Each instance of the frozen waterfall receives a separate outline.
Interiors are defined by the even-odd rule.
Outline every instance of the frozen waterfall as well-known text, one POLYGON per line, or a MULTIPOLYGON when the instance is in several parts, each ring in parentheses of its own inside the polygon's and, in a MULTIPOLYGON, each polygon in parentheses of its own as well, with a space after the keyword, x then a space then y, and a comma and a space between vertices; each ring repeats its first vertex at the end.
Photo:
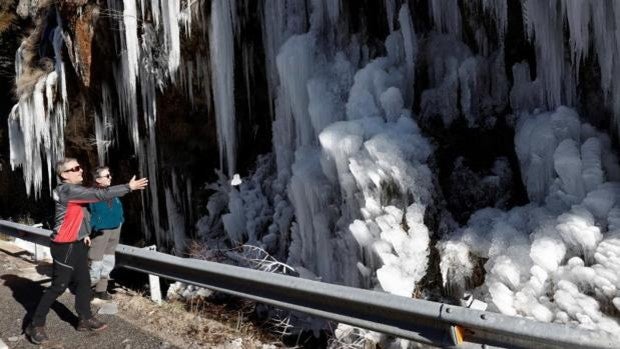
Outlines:
MULTIPOLYGON (((456 299, 468 292, 488 302, 493 310, 549 322, 572 323, 617 333, 620 307, 620 232, 620 168, 611 137, 597 126, 616 133, 620 123, 620 1, 541 1, 475 0, 471 1, 427 0, 423 12, 403 0, 364 2, 317 0, 208 1, 204 0, 107 0, 107 8, 115 42, 111 73, 94 92, 93 127, 98 162, 106 162, 110 150, 128 139, 140 171, 152 184, 142 195, 144 210, 140 217, 147 240, 153 236, 158 245, 182 254, 196 214, 196 235, 208 245, 235 247, 244 244, 259 246, 296 270, 300 276, 409 296, 416 295, 430 264, 441 276, 442 292, 456 299), (487 175, 471 172, 476 184, 451 189, 496 194, 512 182, 506 178, 521 178, 528 203, 511 208, 500 205, 478 209, 458 223, 449 215, 441 185, 439 155, 452 133, 496 130, 501 126, 514 131, 514 154, 493 159, 487 175), (162 96, 174 96, 173 103, 184 99, 204 125, 213 125, 218 150, 212 154, 196 148, 205 159, 217 156, 219 180, 202 188, 162 153, 161 120, 174 110, 162 96), (272 153, 259 156, 242 148, 262 136, 272 153), (195 211, 195 190, 210 193, 203 212, 195 211), (600 107, 601 115, 589 115, 587 97, 600 107), (529 52, 514 52, 512 45, 521 39, 529 52), (231 185, 231 177, 249 172, 240 185, 231 185), (244 168, 256 158, 255 168, 244 168), (378 19, 363 18, 371 12, 378 19)), ((28 196, 40 197, 46 168, 49 187, 53 185, 53 161, 64 155, 64 130, 73 97, 67 88, 72 75, 63 53, 68 33, 59 16, 51 34, 54 65, 21 91, 8 119, 12 169, 22 168, 28 196)), ((458 182, 466 167, 463 157, 456 158, 447 177, 458 182)), ((16 79, 27 70, 23 44, 16 54, 16 79)))

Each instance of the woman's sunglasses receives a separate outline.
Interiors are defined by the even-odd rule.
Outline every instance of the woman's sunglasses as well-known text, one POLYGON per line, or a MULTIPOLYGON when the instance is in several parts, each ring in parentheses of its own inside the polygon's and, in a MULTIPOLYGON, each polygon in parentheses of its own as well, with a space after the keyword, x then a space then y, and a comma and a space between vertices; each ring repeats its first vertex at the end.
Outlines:
POLYGON ((99 176, 99 178, 108 178, 108 179, 112 177, 111 174, 109 174, 105 175, 99 176))
POLYGON ((79 172, 81 170, 81 166, 79 165, 76 166, 72 168, 68 169, 62 172, 79 172))

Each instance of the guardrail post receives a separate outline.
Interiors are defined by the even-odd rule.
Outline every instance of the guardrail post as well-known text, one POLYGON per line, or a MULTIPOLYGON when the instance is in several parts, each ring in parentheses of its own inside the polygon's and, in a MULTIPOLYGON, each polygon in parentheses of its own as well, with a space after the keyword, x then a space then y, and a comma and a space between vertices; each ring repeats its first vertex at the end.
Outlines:
MULTIPOLYGON (((162 298, 160 285, 160 281, 159 277, 155 275, 149 274, 150 297, 152 301, 158 304, 160 306, 162 302, 162 298)), ((157 246, 154 245, 150 246, 144 247, 145 250, 154 251, 156 251, 156 247, 157 246)))
MULTIPOLYGON (((51 254, 49 248, 40 244, 36 242, 32 242, 27 239, 23 239, 19 237, 15 237, 13 243, 17 246, 30 253, 31 254, 31 258, 33 262, 38 262, 46 258, 51 258, 51 254)), ((43 225, 41 223, 38 223, 31 226, 37 228, 42 228, 43 225)))
MULTIPOLYGON (((38 244, 34 243, 34 251, 33 258, 35 262, 39 262, 42 259, 40 255, 43 254, 40 249, 38 244)), ((42 228, 43 226, 43 224, 39 223, 31 226, 38 228, 42 228)), ((49 247, 48 250, 49 252, 49 247)))

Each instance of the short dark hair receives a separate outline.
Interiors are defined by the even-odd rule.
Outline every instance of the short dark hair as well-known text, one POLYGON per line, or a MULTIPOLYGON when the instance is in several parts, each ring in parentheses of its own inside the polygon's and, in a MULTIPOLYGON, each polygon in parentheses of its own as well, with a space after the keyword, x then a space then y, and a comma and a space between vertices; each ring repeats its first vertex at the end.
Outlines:
POLYGON ((65 167, 69 162, 76 161, 77 163, 77 159, 71 157, 67 157, 57 161, 55 169, 58 179, 62 181, 63 179, 61 176, 62 173, 66 171, 66 167, 65 167))

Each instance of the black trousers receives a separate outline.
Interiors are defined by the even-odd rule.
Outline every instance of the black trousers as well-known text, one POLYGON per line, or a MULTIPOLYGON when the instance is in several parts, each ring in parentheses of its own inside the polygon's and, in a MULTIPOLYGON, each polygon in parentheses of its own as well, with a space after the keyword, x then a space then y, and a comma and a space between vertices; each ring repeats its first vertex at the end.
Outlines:
POLYGON ((56 300, 66 289, 71 282, 75 285, 75 306, 79 319, 90 319, 92 315, 90 307, 90 280, 88 264, 88 248, 83 241, 78 241, 71 243, 66 243, 60 244, 51 242, 50 250, 53 260, 53 273, 51 286, 46 290, 41 298, 32 318, 32 326, 44 326, 46 317, 49 311, 51 306, 56 300))

